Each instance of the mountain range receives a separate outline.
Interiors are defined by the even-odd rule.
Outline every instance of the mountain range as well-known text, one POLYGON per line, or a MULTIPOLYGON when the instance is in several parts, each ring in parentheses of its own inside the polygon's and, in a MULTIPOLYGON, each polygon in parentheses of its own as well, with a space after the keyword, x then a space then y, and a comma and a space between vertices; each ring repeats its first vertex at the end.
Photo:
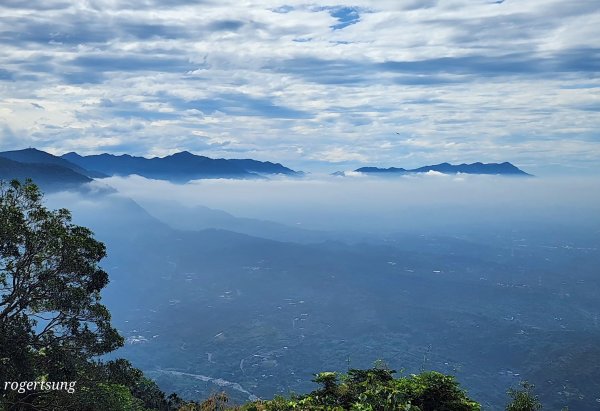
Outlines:
MULTIPOLYGON (((370 167, 364 167, 356 169, 355 172, 370 174, 384 174, 391 175, 415 173, 426 173, 431 171, 446 174, 456 174, 460 173, 469 174, 498 175, 527 176, 532 176, 512 164, 508 162, 498 163, 484 163, 478 162, 470 164, 463 163, 458 165, 454 165, 446 162, 440 164, 424 166, 414 169, 408 169, 392 167, 388 168, 370 167)), ((335 174, 339 175, 344 175, 344 172, 335 174)))
POLYGON ((120 155, 104 154, 85 156, 72 152, 65 154, 61 158, 86 169, 109 175, 127 175, 136 174, 148 178, 182 182, 204 178, 259 178, 263 175, 269 175, 280 174, 292 176, 302 174, 277 163, 265 162, 249 159, 214 159, 204 156, 195 155, 187 151, 183 151, 169 156, 149 158, 131 156, 126 154, 120 155))
MULTIPOLYGON (((148 158, 132 156, 127 154, 121 155, 105 154, 83 156, 73 152, 58 156, 33 148, 0 152, 0 178, 5 180, 30 178, 45 189, 57 189, 72 188, 99 178, 114 176, 140 175, 147 178, 165 180, 181 183, 196 179, 209 178, 225 178, 246 179, 263 178, 274 175, 303 176, 303 172, 293 170, 278 163, 258 161, 251 159, 215 159, 183 151, 168 156, 148 158)), ((401 175, 415 173, 437 172, 447 174, 455 174, 459 173, 496 175, 531 176, 509 162, 499 163, 478 163, 453 165, 448 163, 426 166, 414 169, 367 167, 357 168, 355 172, 376 175, 401 175)), ((334 175, 347 175, 343 171, 334 175)))
POLYGON ((184 151, 169 156, 151 158, 106 154, 83 156, 73 152, 58 156, 33 148, 0 152, 0 178, 5 180, 30 178, 45 189, 57 189, 72 188, 91 181, 96 178, 102 178, 117 175, 122 176, 136 174, 147 178, 168 180, 175 182, 185 182, 196 179, 207 178, 262 178, 266 175, 276 175, 301 176, 303 172, 297 172, 278 163, 266 162, 249 159, 214 159, 184 151))

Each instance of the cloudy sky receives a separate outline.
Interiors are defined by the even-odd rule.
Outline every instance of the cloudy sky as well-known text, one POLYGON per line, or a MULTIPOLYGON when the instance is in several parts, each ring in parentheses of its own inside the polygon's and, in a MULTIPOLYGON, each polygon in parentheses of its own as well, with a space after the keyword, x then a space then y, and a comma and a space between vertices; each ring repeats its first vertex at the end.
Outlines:
POLYGON ((0 9, 0 150, 33 146, 59 155, 72 150, 84 154, 104 152, 162 156, 183 150, 216 157, 275 160, 298 169, 330 171, 368 165, 411 167, 441 162, 510 161, 533 173, 600 173, 600 3, 596 0, 502 0, 341 0, 337 1, 197 0, 1 0, 0 9))

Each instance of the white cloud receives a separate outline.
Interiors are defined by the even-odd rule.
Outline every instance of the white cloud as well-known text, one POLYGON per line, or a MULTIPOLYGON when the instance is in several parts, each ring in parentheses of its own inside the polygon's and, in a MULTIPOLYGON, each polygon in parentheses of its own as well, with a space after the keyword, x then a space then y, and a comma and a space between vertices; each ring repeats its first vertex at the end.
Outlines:
POLYGON ((367 161, 367 157, 364 155, 356 152, 348 151, 346 149, 339 147, 335 147, 318 153, 314 156, 314 159, 334 163, 338 163, 354 161, 363 162, 367 161))
POLYGON ((265 0, 204 2, 140 0, 132 3, 113 0, 98 0, 83 2, 6 2, 0 5, 0 95, 0 131, 0 149, 16 149, 13 134, 18 133, 25 142, 55 152, 74 150, 86 153, 107 151, 143 154, 169 153, 182 147, 208 155, 229 157, 250 156, 284 162, 295 168, 314 167, 319 162, 411 166, 443 161, 512 161, 541 168, 549 159, 568 165, 598 170, 600 147, 596 131, 599 124, 600 56, 594 40, 600 37, 600 4, 588 0, 568 5, 558 0, 506 1, 499 5, 489 1, 420 1, 352 0, 341 3, 329 1, 312 4, 294 0, 284 4, 265 0), (342 29, 332 30, 345 16, 333 13, 341 6, 357 8, 360 19, 342 29))

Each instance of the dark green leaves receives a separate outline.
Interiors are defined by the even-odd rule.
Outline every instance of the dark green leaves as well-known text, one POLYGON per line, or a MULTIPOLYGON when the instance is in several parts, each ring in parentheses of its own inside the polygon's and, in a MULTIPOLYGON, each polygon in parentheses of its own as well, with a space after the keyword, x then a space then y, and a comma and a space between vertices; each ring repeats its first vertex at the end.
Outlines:
MULTIPOLYGON (((71 213, 67 209, 49 210, 43 206, 40 190, 30 180, 23 184, 14 181, 9 184, 0 182, 0 348, 0 374, 4 380, 21 381, 33 381, 42 377, 56 381, 64 381, 75 377, 88 367, 93 357, 107 353, 123 345, 123 339, 110 323, 110 313, 100 302, 100 292, 108 283, 108 274, 97 265, 106 253, 105 245, 94 239, 91 230, 71 223, 71 213)), ((39 408, 43 403, 44 392, 29 396, 11 392, 3 392, 3 402, 7 404, 32 401, 39 408)))

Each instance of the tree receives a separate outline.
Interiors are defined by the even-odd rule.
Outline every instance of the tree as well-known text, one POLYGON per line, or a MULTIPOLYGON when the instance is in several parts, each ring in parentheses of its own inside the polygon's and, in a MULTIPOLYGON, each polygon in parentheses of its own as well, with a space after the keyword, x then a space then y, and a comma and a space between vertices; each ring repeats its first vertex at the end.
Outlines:
POLYGON ((507 393, 511 399, 510 403, 506 407, 506 411, 537 411, 542 409, 542 405, 533 391, 534 385, 526 381, 520 383, 522 389, 516 389, 510 388, 507 393))
MULTIPOLYGON (((70 212, 66 209, 48 210, 42 203, 42 192, 28 179, 24 184, 14 181, 7 183, 0 180, 0 411, 42 410, 97 411, 172 411, 201 404, 185 402, 175 394, 166 397, 156 384, 124 359, 102 362, 96 358, 123 346, 124 340, 110 322, 110 313, 101 302, 100 292, 108 283, 108 275, 98 264, 107 253, 104 244, 96 240, 89 229, 73 224, 70 212), (58 390, 28 389, 20 393, 4 387, 5 382, 76 382, 71 392, 58 390)), ((208 403, 224 409, 227 398, 215 395, 208 403)))
MULTIPOLYGON (((29 180, 23 184, 13 180, 10 184, 0 181, 0 375, 3 381, 78 381, 93 357, 107 353, 123 345, 123 339, 111 325, 109 311, 100 302, 100 291, 108 284, 108 274, 97 265, 106 254, 105 245, 94 239, 91 230, 71 223, 71 213, 67 209, 49 210, 43 206, 41 191, 29 180)), ((46 393, 42 391, 21 393, 3 390, 2 402, 9 409, 28 409, 33 403, 41 404, 46 393)))

